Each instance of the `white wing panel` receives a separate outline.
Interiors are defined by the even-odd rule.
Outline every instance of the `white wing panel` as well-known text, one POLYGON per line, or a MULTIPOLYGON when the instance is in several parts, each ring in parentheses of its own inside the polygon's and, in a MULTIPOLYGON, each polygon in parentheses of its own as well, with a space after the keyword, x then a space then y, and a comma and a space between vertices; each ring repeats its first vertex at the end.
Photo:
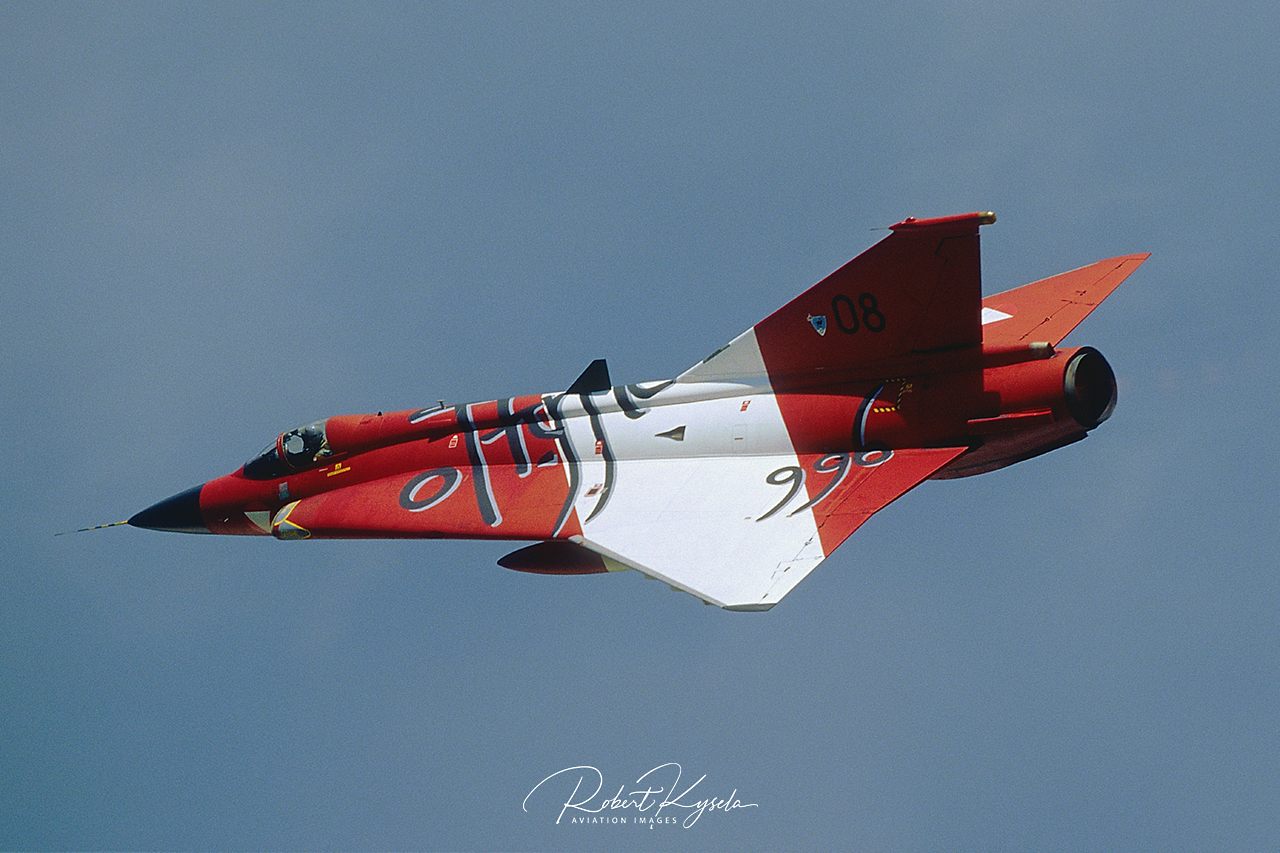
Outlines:
POLYGON ((803 489, 793 494, 790 482, 770 475, 796 468, 795 455, 749 456, 738 457, 643 460, 620 463, 608 508, 583 525, 585 546, 692 593, 715 605, 767 609, 824 558, 812 511, 788 514, 787 509, 804 503, 803 489))

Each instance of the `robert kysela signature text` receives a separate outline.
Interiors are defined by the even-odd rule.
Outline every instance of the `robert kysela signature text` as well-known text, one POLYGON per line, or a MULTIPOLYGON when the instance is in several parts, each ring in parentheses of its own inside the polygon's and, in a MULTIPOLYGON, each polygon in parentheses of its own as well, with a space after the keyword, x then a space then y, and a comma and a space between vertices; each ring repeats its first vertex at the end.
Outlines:
POLYGON ((675 762, 668 762, 641 774, 629 791, 625 783, 611 796, 600 797, 604 784, 604 775, 594 766, 580 765, 559 770, 540 781, 525 797, 522 808, 528 813, 530 800, 539 792, 560 803, 558 791, 568 791, 555 822, 594 822, 647 824, 676 823, 683 814, 682 826, 690 828, 707 812, 721 811, 728 812, 738 809, 759 808, 757 803, 742 803, 736 788, 726 797, 705 797, 693 791, 707 778, 705 774, 686 788, 681 789, 682 766, 675 762), (599 819, 603 813, 616 813, 605 819, 599 819), (675 813, 663 815, 664 809, 675 813), (596 816, 588 821, 587 815, 596 816))

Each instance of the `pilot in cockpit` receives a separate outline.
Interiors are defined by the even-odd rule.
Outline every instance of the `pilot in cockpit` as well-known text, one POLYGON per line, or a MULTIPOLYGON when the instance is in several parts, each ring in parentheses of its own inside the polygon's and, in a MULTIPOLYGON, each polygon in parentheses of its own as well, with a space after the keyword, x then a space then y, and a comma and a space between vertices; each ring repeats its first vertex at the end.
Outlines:
POLYGON ((258 480, 276 479, 309 468, 317 462, 332 455, 325 432, 326 420, 319 420, 287 431, 244 466, 244 476, 249 479, 258 480))

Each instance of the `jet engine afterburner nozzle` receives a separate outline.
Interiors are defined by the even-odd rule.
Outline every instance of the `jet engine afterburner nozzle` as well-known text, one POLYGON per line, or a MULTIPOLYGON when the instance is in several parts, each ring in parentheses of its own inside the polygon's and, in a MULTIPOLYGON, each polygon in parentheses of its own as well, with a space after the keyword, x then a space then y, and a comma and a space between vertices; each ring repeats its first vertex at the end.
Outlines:
POLYGON ((1090 347, 1083 347, 1071 359, 1064 373, 1063 386, 1068 410, 1077 422, 1086 429, 1093 429, 1107 419, 1113 413, 1117 400, 1117 385, 1113 369, 1099 351, 1090 347))

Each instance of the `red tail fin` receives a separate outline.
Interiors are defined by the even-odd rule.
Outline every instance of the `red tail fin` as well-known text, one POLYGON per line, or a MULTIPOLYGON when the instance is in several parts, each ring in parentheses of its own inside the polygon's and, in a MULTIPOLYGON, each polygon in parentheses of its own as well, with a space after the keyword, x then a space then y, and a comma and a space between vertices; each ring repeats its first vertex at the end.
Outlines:
POLYGON ((929 220, 908 219, 891 227, 892 233, 741 335, 724 350, 684 374, 681 381, 728 378, 735 373, 762 368, 773 379, 816 371, 853 367, 904 355, 981 345, 981 284, 978 227, 994 221, 994 213, 974 213, 929 220))

